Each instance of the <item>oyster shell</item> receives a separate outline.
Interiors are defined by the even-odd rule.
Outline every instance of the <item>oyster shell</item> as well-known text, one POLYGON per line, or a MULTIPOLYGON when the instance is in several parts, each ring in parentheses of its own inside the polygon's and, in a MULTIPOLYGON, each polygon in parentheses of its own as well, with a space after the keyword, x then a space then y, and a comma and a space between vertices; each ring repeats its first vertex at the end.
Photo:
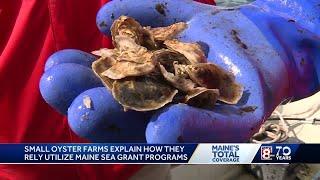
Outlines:
POLYGON ((209 89, 201 87, 197 87, 188 93, 185 98, 185 103, 187 103, 189 105, 196 106, 194 107, 210 108, 214 107, 215 104, 219 96, 219 90, 217 89, 209 89))
MULTIPOLYGON (((132 109, 138 111, 148 111, 158 109, 171 102, 176 103, 183 103, 202 108, 212 108, 218 100, 231 104, 237 103, 241 97, 243 92, 242 86, 235 82, 234 76, 215 65, 208 63, 204 53, 199 44, 181 42, 173 38, 187 28, 187 24, 183 22, 173 24, 167 27, 159 27, 155 28, 147 27, 143 27, 136 21, 132 18, 122 15, 119 19, 115 20, 111 27, 111 32, 113 43, 116 49, 109 49, 103 48, 91 53, 101 57, 92 64, 92 68, 94 72, 102 81, 107 88, 112 91, 114 97, 125 109, 132 109)), ((91 106, 86 100, 86 106, 91 106)))
POLYGON ((174 75, 174 74, 167 71, 166 70, 163 65, 159 65, 160 70, 164 78, 173 85, 177 89, 182 91, 187 94, 182 102, 198 107, 213 107, 215 104, 219 95, 219 90, 217 89, 209 89, 202 87, 197 87, 197 84, 195 83, 191 80, 184 77, 178 75, 174 75))
POLYGON ((146 29, 150 30, 151 33, 156 41, 163 41, 171 39, 178 35, 180 33, 187 28, 187 23, 183 22, 179 22, 177 23, 176 23, 166 27, 148 28, 146 29))
POLYGON ((114 37, 114 43, 115 41, 117 45, 117 49, 121 52, 122 51, 129 51, 136 52, 140 54, 143 54, 147 52, 148 51, 147 48, 144 47, 136 43, 132 38, 126 36, 120 35, 118 35, 114 37))
POLYGON ((243 90, 242 86, 235 82, 234 76, 230 73, 229 73, 215 65, 216 64, 206 63, 200 63, 198 64, 188 65, 187 69, 186 69, 188 74, 191 79, 199 85, 203 87, 205 87, 209 89, 219 89, 220 95, 218 99, 219 100, 229 104, 236 104, 240 99, 242 95, 243 91, 243 90))
POLYGON ((132 39, 124 36, 117 36, 116 35, 115 40, 117 43, 119 52, 117 57, 115 58, 119 61, 127 61, 139 63, 144 63, 150 61, 151 61, 151 57, 152 53, 150 52, 148 52, 147 48, 146 48, 135 43, 136 42, 132 39))
POLYGON ((101 48, 101 49, 93 51, 91 53, 97 56, 104 57, 109 57, 115 59, 116 59, 117 56, 119 56, 119 51, 116 49, 101 48))
POLYGON ((180 77, 189 78, 189 76, 186 70, 187 66, 188 65, 177 64, 179 63, 175 61, 173 64, 174 68, 174 73, 175 75, 179 75, 180 77))
POLYGON ((167 48, 178 52, 182 54, 193 64, 201 63, 205 63, 206 61, 206 57, 199 44, 195 43, 189 43, 181 42, 175 39, 171 40, 168 40, 164 41, 164 43, 167 47, 167 48))
POLYGON ((132 76, 140 76, 151 73, 151 72, 155 70, 155 64, 154 66, 153 62, 147 62, 142 64, 128 61, 117 61, 113 66, 101 73, 102 76, 107 77, 114 80, 121 79, 132 76))
POLYGON ((154 39, 150 32, 145 29, 136 21, 133 18, 125 16, 121 16, 116 20, 115 20, 111 27, 111 33, 113 42, 116 47, 117 47, 117 42, 115 41, 115 37, 119 35, 128 37, 132 39, 138 44, 146 47, 150 49, 156 49, 156 44, 154 39))
POLYGON ((185 78, 174 74, 167 71, 163 65, 159 64, 159 67, 162 74, 165 79, 169 82, 176 88, 186 93, 190 92, 194 89, 196 88, 197 84, 192 81, 193 80, 187 79, 185 78))
POLYGON ((97 77, 99 77, 103 83, 107 88, 111 90, 112 88, 112 84, 114 80, 111 79, 107 77, 102 75, 103 71, 104 72, 115 64, 117 62, 112 58, 106 57, 102 57, 92 63, 92 67, 93 71, 97 77))
POLYGON ((191 63, 186 57, 179 53, 175 51, 165 49, 161 49, 154 52, 153 53, 151 57, 151 58, 154 62, 158 62, 165 67, 165 69, 172 73, 175 71, 174 66, 174 62, 184 65, 191 64, 191 63))
POLYGON ((145 77, 141 77, 136 79, 115 81, 113 84, 112 94, 117 101, 124 106, 125 109, 132 109, 138 111, 148 111, 158 109, 171 102, 173 97, 179 92, 170 86, 151 78, 145 77))

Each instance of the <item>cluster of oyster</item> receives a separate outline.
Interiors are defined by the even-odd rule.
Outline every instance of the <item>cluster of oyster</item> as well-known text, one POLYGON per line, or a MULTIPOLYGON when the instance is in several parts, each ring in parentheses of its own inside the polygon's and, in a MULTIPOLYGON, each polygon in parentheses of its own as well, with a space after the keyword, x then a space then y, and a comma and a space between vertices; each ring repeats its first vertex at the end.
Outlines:
POLYGON ((203 51, 198 43, 187 43, 179 41, 173 38, 187 28, 187 24, 183 22, 176 23, 166 27, 150 28, 152 27, 143 27, 136 21, 132 18, 126 16, 122 16, 115 20, 111 28, 111 34, 115 49, 100 49, 91 53, 101 57, 93 63, 92 68, 97 76, 101 79, 104 84, 112 93, 115 99, 123 106, 125 110, 130 109, 138 111, 148 111, 158 109, 169 103, 183 103, 202 108, 212 108, 215 104, 217 100, 231 104, 236 104, 242 95, 242 87, 234 81, 233 75, 225 71, 214 64, 208 63, 203 51))

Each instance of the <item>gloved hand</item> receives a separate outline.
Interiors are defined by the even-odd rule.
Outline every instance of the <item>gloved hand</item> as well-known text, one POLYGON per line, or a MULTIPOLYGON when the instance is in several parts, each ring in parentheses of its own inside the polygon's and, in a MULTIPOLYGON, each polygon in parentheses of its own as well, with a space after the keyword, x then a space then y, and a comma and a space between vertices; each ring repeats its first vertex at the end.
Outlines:
MULTIPOLYGON (((145 135, 148 143, 205 142, 245 142, 253 135, 278 104, 289 98, 298 99, 308 96, 319 90, 320 70, 320 23, 319 19, 320 9, 315 0, 310 1, 294 0, 287 2, 268 0, 259 0, 251 4, 234 8, 221 8, 202 4, 187 0, 172 1, 166 0, 135 1, 130 0, 115 0, 102 7, 97 15, 97 26, 103 34, 110 35, 110 27, 113 21, 121 15, 126 15, 134 18, 144 26, 165 26, 181 21, 188 22, 188 28, 177 38, 185 42, 198 42, 206 51, 210 62, 217 64, 235 75, 236 81, 244 86, 244 93, 238 104, 234 105, 219 104, 212 111, 200 109, 182 104, 178 104, 167 106, 153 114, 146 128, 145 135)), ((72 50, 57 52, 47 62, 47 69, 40 83, 40 88, 42 95, 46 101, 61 112, 66 113, 69 106, 68 117, 71 128, 79 135, 95 141, 132 141, 131 137, 135 134, 135 141, 143 140, 141 133, 150 117, 150 113, 144 114, 137 112, 122 112, 120 107, 105 89, 99 88, 89 89, 97 86, 95 77, 91 79, 92 73, 84 73, 83 65, 89 66, 94 58, 88 54, 72 50), (84 102, 86 95, 91 98, 90 109, 84 102), (55 78, 59 73, 64 74, 56 78, 58 83, 54 82, 55 78), (91 89, 78 96, 83 90, 91 89)))

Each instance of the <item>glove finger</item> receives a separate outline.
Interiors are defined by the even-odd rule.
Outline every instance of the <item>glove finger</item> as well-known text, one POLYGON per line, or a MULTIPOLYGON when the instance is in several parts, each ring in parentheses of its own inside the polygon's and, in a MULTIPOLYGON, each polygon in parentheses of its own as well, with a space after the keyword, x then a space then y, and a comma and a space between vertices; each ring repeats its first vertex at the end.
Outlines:
POLYGON ((96 87, 102 86, 101 80, 96 77, 91 69, 84 66, 72 63, 64 63, 55 66, 46 71, 42 76, 40 80, 39 86, 41 94, 45 101, 54 108, 62 114, 67 114, 68 108, 75 97, 85 90, 90 89, 96 87))
POLYGON ((59 64, 66 63, 72 63, 82 65, 91 68, 91 66, 92 62, 96 60, 96 57, 91 54, 88 53, 80 50, 74 49, 65 49, 56 52, 49 57, 46 62, 45 67, 45 71, 46 71, 55 66, 59 64))
POLYGON ((75 98, 68 111, 68 121, 71 128, 75 133, 81 137, 86 138, 92 142, 145 142, 145 137, 144 133, 148 120, 150 117, 151 113, 147 112, 142 112, 130 111, 124 112, 123 107, 113 98, 111 93, 104 87, 98 87, 85 91, 75 98))
POLYGON ((102 33, 106 35, 110 35, 110 28, 114 20, 123 15, 129 16, 134 18, 144 26, 153 26, 151 27, 166 26, 178 22, 184 21, 185 22, 189 21, 194 15, 205 10, 212 8, 212 6, 196 2, 189 0, 181 0, 177 1, 163 0, 137 1, 133 0, 115 0, 108 3, 101 8, 97 14, 96 22, 99 29, 102 33))
POLYGON ((253 134, 257 132, 263 120, 263 113, 260 108, 256 109, 254 107, 242 108, 235 105, 219 105, 214 108, 214 110, 206 110, 193 107, 183 104, 176 104, 163 109, 163 110, 153 116, 148 124, 146 131, 146 138, 148 143, 188 143, 211 142, 247 142, 253 134))

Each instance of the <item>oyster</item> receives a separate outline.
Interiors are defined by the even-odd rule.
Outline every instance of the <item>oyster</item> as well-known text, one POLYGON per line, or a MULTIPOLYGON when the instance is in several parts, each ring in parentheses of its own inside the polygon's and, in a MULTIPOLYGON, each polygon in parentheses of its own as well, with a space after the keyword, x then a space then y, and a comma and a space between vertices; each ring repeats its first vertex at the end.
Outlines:
POLYGON ((151 59, 155 62, 158 62, 165 67, 165 69, 169 71, 169 72, 173 72, 175 71, 174 66, 174 62, 184 65, 191 64, 191 63, 186 57, 179 53, 175 51, 164 49, 163 49, 153 52, 151 59))
POLYGON ((150 73, 155 70, 155 64, 154 66, 153 62, 147 62, 142 64, 128 61, 117 61, 113 66, 101 73, 101 75, 109 78, 114 80, 121 79, 132 76, 141 76, 150 73))
POLYGON ((150 31, 156 41, 163 41, 171 39, 178 35, 180 33, 187 28, 187 24, 184 22, 179 22, 166 27, 148 28, 145 29, 151 30, 150 31))
POLYGON ((158 109, 171 102, 173 98, 177 93, 178 91, 168 85, 148 77, 141 77, 136 79, 115 81, 113 84, 112 94, 117 101, 124 106, 125 109, 132 109, 138 111, 148 111, 158 109))
POLYGON ((173 64, 174 68, 174 73, 175 75, 179 75, 181 77, 188 78, 189 76, 186 70, 187 66, 188 65, 184 65, 178 64, 179 63, 175 61, 173 64))
POLYGON ((189 43, 181 42, 175 39, 171 40, 168 40, 164 41, 164 43, 168 48, 169 49, 176 51, 182 54, 193 64, 200 63, 204 63, 206 62, 206 58, 204 53, 202 50, 200 45, 196 43, 189 43))
POLYGON ((126 61, 133 62, 141 64, 149 62, 153 61, 152 60, 151 58, 152 54, 152 53, 147 52, 149 53, 141 54, 135 53, 131 51, 122 51, 117 58, 117 61, 126 61))
POLYGON ((119 47, 118 48, 118 52, 119 50, 118 56, 115 58, 119 61, 127 61, 139 63, 144 63, 150 61, 151 61, 151 57, 152 55, 146 48, 135 43, 136 42, 132 39, 124 36, 116 36, 115 39, 119 47))
POLYGON ((119 56, 119 51, 116 49, 101 48, 101 49, 93 51, 91 53, 97 56, 104 57, 109 57, 115 59, 116 59, 117 56, 119 56))
POLYGON ((129 51, 136 52, 140 54, 143 54, 147 52, 148 51, 147 48, 144 47, 138 44, 134 41, 135 40, 126 36, 125 36, 118 35, 114 37, 114 43, 115 41, 117 45, 117 49, 121 52, 122 51, 129 51))
POLYGON ((187 94, 184 98, 183 102, 188 104, 191 105, 199 107, 213 107, 216 102, 219 95, 219 90, 217 89, 209 89, 202 87, 197 87, 197 84, 195 83, 191 80, 184 77, 177 75, 172 74, 174 73, 167 72, 165 68, 161 65, 159 65, 160 70, 164 78, 169 82, 176 88, 187 94))
POLYGON ((113 42, 116 47, 117 47, 117 42, 115 41, 115 37, 119 35, 128 37, 134 40, 137 44, 142 45, 149 48, 150 49, 156 49, 156 44, 154 39, 150 32, 145 29, 136 21, 133 18, 125 16, 121 16, 116 20, 115 20, 111 27, 111 33, 113 42))
POLYGON ((160 64, 159 67, 162 74, 164 78, 176 88, 182 91, 187 93, 188 92, 192 91, 198 85, 192 81, 192 80, 184 78, 169 72, 165 69, 163 65, 160 64))
MULTIPOLYGON (((234 76, 215 65, 207 62, 205 55, 199 44, 181 42, 173 38, 187 28, 187 24, 182 22, 171 25, 167 27, 159 27, 155 28, 147 27, 143 27, 136 21, 132 18, 126 16, 122 16, 114 22, 111 28, 112 39, 115 49, 109 49, 103 48, 91 53, 101 57, 92 64, 92 68, 95 74, 101 79, 105 86, 109 89, 116 100, 126 109, 130 109, 138 111, 148 111, 158 109, 169 103, 185 103, 189 105, 201 108, 212 108, 218 100, 231 104, 237 103, 242 95, 242 86, 235 82, 234 76)), ((84 103, 88 108, 91 105, 87 99, 84 103)))
POLYGON ((92 63, 92 68, 97 77, 99 77, 103 83, 108 89, 112 89, 112 86, 113 80, 107 77, 102 75, 103 71, 104 72, 115 64, 117 62, 113 59, 108 57, 102 57, 92 63))
POLYGON ((210 89, 219 89, 220 95, 218 99, 218 100, 231 104, 235 104, 238 102, 242 95, 243 89, 242 91, 242 86, 236 83, 232 74, 227 72, 215 65, 210 63, 200 63, 198 64, 188 65, 187 69, 186 69, 188 74, 191 79, 199 85, 210 89))
POLYGON ((209 89, 201 87, 197 87, 188 93, 185 98, 185 103, 186 103, 193 106, 205 108, 212 108, 215 104, 219 96, 219 90, 217 89, 209 89))

